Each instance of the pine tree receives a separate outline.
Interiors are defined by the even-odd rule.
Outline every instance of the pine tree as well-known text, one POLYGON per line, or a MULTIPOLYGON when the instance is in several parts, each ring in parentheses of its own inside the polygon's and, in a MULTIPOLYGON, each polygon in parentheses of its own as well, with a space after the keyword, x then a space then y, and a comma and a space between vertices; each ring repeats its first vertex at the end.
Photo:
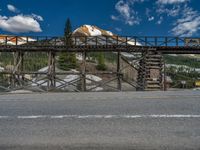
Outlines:
MULTIPOLYGON (((60 53, 58 61, 59 67, 60 69, 65 70, 75 69, 77 66, 76 55, 75 53, 63 52, 61 53, 60 53)), ((64 39, 66 46, 69 46, 73 44, 73 42, 71 38, 72 34, 72 28, 71 23, 69 17, 66 22, 65 28, 64 31, 64 39)))
POLYGON ((97 69, 100 70, 105 71, 107 69, 105 63, 105 59, 103 53, 99 53, 98 56, 97 60, 98 62, 97 69))

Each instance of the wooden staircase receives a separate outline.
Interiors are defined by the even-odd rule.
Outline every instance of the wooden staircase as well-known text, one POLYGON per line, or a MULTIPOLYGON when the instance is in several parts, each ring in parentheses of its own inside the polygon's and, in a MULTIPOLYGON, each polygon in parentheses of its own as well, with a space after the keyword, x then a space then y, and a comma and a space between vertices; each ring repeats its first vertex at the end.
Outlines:
POLYGON ((148 91, 155 91, 162 90, 163 87, 162 82, 162 74, 163 66, 162 55, 155 50, 157 49, 149 49, 149 50, 143 53, 142 58, 139 63, 138 78, 137 77, 138 81, 137 79, 138 86, 137 90, 148 91))

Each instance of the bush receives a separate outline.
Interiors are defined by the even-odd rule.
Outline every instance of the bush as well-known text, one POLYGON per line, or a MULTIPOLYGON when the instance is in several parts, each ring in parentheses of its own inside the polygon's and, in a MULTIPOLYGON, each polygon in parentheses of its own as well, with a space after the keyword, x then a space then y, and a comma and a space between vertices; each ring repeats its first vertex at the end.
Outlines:
POLYGON ((98 65, 96 66, 97 70, 105 71, 107 68, 105 64, 105 59, 103 53, 99 53, 98 58, 98 65))

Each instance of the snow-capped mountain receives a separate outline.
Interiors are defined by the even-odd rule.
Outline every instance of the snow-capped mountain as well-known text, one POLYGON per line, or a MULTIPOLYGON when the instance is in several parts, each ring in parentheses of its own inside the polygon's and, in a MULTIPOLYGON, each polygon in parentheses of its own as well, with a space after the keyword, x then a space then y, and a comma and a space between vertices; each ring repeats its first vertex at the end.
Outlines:
POLYGON ((112 32, 101 29, 99 27, 90 25, 84 25, 80 27, 75 30, 74 29, 73 35, 76 36, 116 36, 118 35, 114 35, 112 32))
MULTIPOLYGON (((112 44, 116 44, 118 42, 122 42, 117 44, 127 44, 124 42, 126 42, 126 38, 124 37, 120 37, 119 35, 115 34, 110 31, 104 30, 99 28, 99 27, 91 25, 82 25, 82 26, 73 31, 73 36, 81 37, 82 36, 87 36, 89 39, 89 44, 93 45, 93 44, 97 43, 96 42, 94 38, 91 38, 97 36, 101 38, 101 40, 98 39, 98 44, 101 45, 105 44, 105 43, 109 45, 109 44, 111 45, 112 44)), ((127 43, 130 45, 135 45, 135 41, 132 39, 128 39, 128 41, 127 43)), ((142 45, 140 43, 136 41, 136 45, 138 46, 142 45)))
MULTIPOLYGON (((19 37, 15 38, 17 37, 13 35, 14 36, 6 35, 0 35, 0 45, 3 45, 7 43, 7 45, 16 45, 16 41, 18 46, 19 45, 26 44, 27 42, 27 37, 19 37)), ((34 39, 29 37, 28 40, 29 42, 33 42, 37 40, 34 39)))

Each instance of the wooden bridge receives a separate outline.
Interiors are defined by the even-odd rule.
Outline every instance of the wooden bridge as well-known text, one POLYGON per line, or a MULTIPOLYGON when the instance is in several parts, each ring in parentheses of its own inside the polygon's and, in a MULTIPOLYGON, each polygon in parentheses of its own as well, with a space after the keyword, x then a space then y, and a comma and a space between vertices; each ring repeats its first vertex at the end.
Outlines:
POLYGON ((8 91, 12 90, 25 89, 28 87, 36 86, 44 91, 49 91, 53 90, 64 89, 70 85, 74 91, 92 91, 100 87, 106 87, 118 91, 123 90, 123 82, 133 87, 133 89, 140 90, 160 90, 165 89, 164 84, 165 81, 163 65, 164 66, 162 54, 200 54, 200 38, 170 37, 155 37, 121 36, 70 36, 71 44, 66 44, 69 39, 65 39, 64 37, 46 37, 39 36, 35 37, 9 36, 4 36, 0 38, 0 51, 1 55, 4 53, 12 54, 14 56, 11 64, 12 68, 1 71, 0 74, 9 78, 8 84, 4 85, 0 85, 0 87, 8 91), (100 71, 87 71, 87 57, 89 53, 94 53, 96 52, 102 52, 106 53, 111 52, 116 54, 116 70, 99 72, 100 71), (82 56, 80 71, 56 71, 56 56, 62 52, 76 53, 82 56), (46 71, 30 70, 26 69, 25 59, 28 58, 27 56, 34 53, 46 55, 48 62, 46 71), (123 70, 128 67, 131 68, 137 72, 137 77, 134 79, 129 79, 124 77, 123 70), (111 77, 106 81, 98 82, 88 77, 88 75, 100 75, 102 76, 107 75, 111 77), (69 81, 67 81, 59 77, 65 75, 77 75, 76 79, 69 81), (124 56, 124 53, 134 55, 131 59, 124 56), (87 81, 94 83, 94 85, 88 88, 87 81), (29 75, 36 80, 34 80, 26 77, 29 75), (80 85, 78 89, 77 83, 80 85), (40 76, 40 79, 35 77, 40 76), (122 67, 122 61, 124 65, 122 67), (115 82, 117 86, 114 86, 115 82))

